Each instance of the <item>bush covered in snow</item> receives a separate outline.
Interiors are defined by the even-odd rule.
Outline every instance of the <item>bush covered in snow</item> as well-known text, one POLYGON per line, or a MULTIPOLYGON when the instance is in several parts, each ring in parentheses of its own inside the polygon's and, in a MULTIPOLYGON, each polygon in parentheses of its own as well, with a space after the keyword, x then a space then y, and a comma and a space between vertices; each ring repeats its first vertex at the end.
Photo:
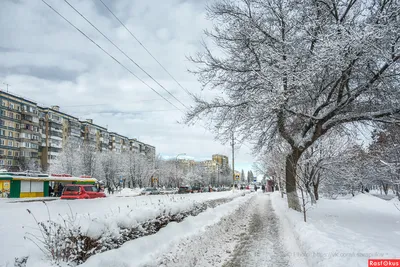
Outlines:
MULTIPOLYGON (((121 208, 120 206, 117 213, 112 212, 104 218, 91 218, 87 215, 78 216, 71 211, 69 215, 63 216, 59 215, 56 219, 52 219, 48 211, 49 217, 47 221, 37 221, 34 214, 28 209, 29 214, 33 217, 40 231, 39 234, 29 232, 25 234, 25 238, 33 242, 44 254, 48 258, 54 263, 67 262, 71 264, 80 264, 84 262, 92 255, 120 247, 126 242, 141 237, 155 233, 165 226, 170 222, 180 222, 188 216, 195 216, 204 211, 209 207, 213 207, 222 204, 231 200, 233 198, 223 198, 201 202, 193 202, 180 208, 180 206, 167 206, 160 200, 155 203, 151 202, 151 206, 148 214, 134 214, 134 209, 128 206, 121 208)), ((47 209, 47 204, 43 202, 47 209)))

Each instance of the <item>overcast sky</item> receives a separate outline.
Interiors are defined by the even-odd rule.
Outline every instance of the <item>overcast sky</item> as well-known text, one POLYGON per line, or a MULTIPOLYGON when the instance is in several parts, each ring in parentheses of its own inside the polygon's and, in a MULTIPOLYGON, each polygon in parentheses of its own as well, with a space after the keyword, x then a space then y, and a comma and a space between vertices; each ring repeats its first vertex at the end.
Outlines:
MULTIPOLYGON (((7 89, 3 83, 8 83, 10 92, 29 98, 44 106, 59 105, 62 111, 83 119, 91 118, 97 124, 124 135, 156 146, 156 151, 165 157, 174 157, 181 152, 197 160, 210 159, 212 154, 219 153, 227 155, 231 161, 231 150, 229 144, 223 145, 214 139, 213 135, 201 125, 187 126, 176 122, 182 121, 183 113, 167 102, 111 59, 97 47, 62 19, 40 0, 0 0, 0 88, 7 89)), ((200 0, 103 0, 140 41, 187 90, 200 94, 207 98, 213 96, 214 92, 201 91, 200 85, 192 74, 186 70, 192 66, 185 56, 192 55, 201 49, 199 43, 203 35, 203 30, 212 26, 205 18, 205 0, 200 0)), ((186 106, 193 104, 190 98, 146 52, 104 7, 99 0, 67 0, 135 61, 186 106)), ((133 72, 177 107, 183 110, 186 109, 124 56, 62 0, 45 0, 52 6, 133 72)), ((237 170, 250 170, 254 158, 249 147, 244 145, 236 151, 235 161, 237 170)))

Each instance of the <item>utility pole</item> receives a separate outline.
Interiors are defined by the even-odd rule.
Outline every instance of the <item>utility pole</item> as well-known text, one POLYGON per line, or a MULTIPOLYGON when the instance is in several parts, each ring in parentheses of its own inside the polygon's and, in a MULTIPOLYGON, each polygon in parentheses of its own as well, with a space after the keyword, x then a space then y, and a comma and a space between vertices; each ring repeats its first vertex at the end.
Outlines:
POLYGON ((232 170, 233 186, 233 191, 235 187, 235 174, 234 159, 234 144, 235 146, 234 139, 234 134, 232 130, 232 139, 231 143, 232 149, 232 170))

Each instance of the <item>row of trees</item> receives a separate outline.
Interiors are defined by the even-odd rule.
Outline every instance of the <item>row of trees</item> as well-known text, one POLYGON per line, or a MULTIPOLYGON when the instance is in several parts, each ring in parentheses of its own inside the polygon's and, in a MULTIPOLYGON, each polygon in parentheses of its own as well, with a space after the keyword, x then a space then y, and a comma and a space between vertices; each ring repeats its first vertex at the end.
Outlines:
MULTIPOLYGON (((187 114, 186 121, 190 123, 201 117, 213 122, 215 135, 224 142, 231 140, 233 132, 238 141, 246 140, 254 143, 255 151, 262 154, 274 163, 273 172, 284 181, 289 207, 296 210, 301 210, 297 192, 300 176, 307 191, 321 183, 322 173, 327 172, 335 173, 340 182, 336 186, 344 186, 347 181, 343 175, 351 176, 359 165, 343 165, 365 154, 365 150, 351 142, 343 141, 349 129, 355 129, 367 124, 378 128, 378 124, 399 122, 400 104, 399 76, 400 72, 400 2, 387 0, 360 1, 356 0, 312 0, 298 1, 276 0, 216 0, 208 8, 208 18, 213 22, 213 29, 206 31, 203 51, 190 58, 198 68, 191 70, 197 75, 205 90, 218 90, 217 97, 209 101, 194 95, 196 104, 187 114), (340 144, 345 142, 339 150, 331 146, 331 139, 340 144), (326 160, 318 160, 323 150, 330 155, 326 160)), ((387 165, 387 174, 394 175, 397 171, 397 163, 378 160, 379 156, 374 158, 379 166, 387 165)), ((366 176, 368 169, 363 169, 366 176)))
POLYGON ((177 187, 181 185, 230 185, 232 181, 231 169, 213 171, 209 171, 200 164, 196 164, 193 168, 188 169, 175 160, 167 160, 163 159, 159 156, 155 158, 150 158, 145 155, 129 151, 119 154, 109 151, 98 152, 95 148, 84 143, 79 145, 75 143, 68 142, 60 154, 55 160, 51 162, 49 172, 52 173, 63 173, 70 174, 74 176, 87 175, 95 177, 104 182, 109 186, 116 187, 120 186, 133 188, 138 187, 154 186, 177 187))
MULTIPOLYGON (((298 170, 296 180, 296 184, 299 189, 309 196, 313 205, 319 199, 320 191, 330 197, 334 197, 340 194, 353 194, 374 188, 380 188, 383 193, 387 195, 390 189, 400 198, 400 126, 391 124, 393 125, 381 125, 380 129, 375 129, 372 134, 372 141, 368 146, 364 145, 352 136, 335 133, 327 135, 323 138, 317 141, 300 157, 297 167, 298 170)), ((280 146, 276 146, 274 150, 269 153, 260 156, 256 165, 259 171, 264 173, 270 177, 283 189, 286 182, 284 158, 290 148, 282 141, 280 146)))

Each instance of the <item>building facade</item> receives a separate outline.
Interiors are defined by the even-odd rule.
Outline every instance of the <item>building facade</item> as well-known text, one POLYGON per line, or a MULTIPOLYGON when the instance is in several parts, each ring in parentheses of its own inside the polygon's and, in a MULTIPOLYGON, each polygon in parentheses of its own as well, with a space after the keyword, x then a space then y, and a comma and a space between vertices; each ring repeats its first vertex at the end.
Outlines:
POLYGON ((39 121, 37 104, 30 100, 0 90, 0 100, 1 104, 0 117, 0 169, 7 169, 15 171, 28 167, 33 168, 39 166, 39 144, 40 140, 39 131, 39 121))
POLYGON ((55 160, 67 143, 73 144, 77 147, 80 147, 82 143, 81 130, 81 123, 78 118, 65 113, 61 112, 59 106, 54 106, 47 108, 39 107, 40 129, 41 141, 39 151, 40 152, 41 166, 43 170, 47 170, 51 162, 55 160))
POLYGON ((85 121, 81 121, 81 126, 83 142, 84 145, 87 145, 94 150, 99 151, 104 151, 110 149, 110 136, 106 128, 96 124, 94 124, 92 119, 88 119, 85 121))
POLYGON ((117 153, 132 151, 146 156, 151 162, 155 163, 155 147, 141 142, 136 139, 131 139, 114 132, 108 132, 107 128, 94 124, 93 120, 89 119, 82 121, 77 118, 66 113, 61 112, 59 106, 43 107, 39 107, 36 102, 30 100, 4 91, 0 90, 0 169, 6 169, 10 171, 18 171, 30 169, 40 169, 47 170, 50 165, 62 151, 67 144, 74 144, 78 148, 83 145, 87 145, 95 151, 113 151, 117 153))
POLYGON ((212 155, 212 160, 216 162, 221 170, 227 170, 229 167, 229 158, 227 156, 219 154, 216 154, 212 155))
POLYGON ((153 162, 155 162, 156 151, 155 147, 148 144, 146 144, 137 140, 138 139, 129 139, 130 145, 130 151, 141 154, 145 156, 150 160, 153 162))

